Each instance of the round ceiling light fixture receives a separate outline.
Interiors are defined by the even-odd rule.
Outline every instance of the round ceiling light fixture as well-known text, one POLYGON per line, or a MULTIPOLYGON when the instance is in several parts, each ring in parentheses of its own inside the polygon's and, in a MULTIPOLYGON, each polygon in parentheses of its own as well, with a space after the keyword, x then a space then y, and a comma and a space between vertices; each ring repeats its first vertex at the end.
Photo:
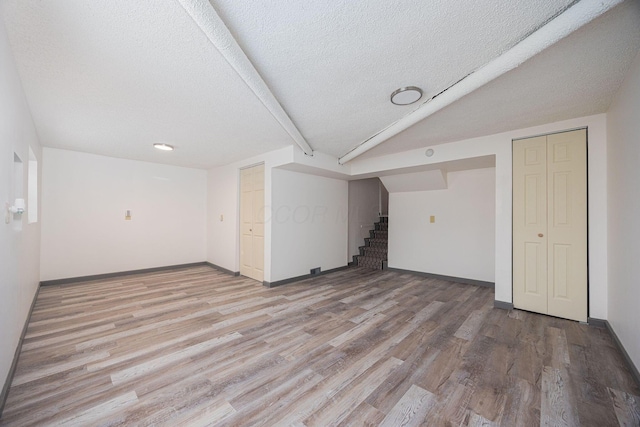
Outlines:
POLYGON ((423 93, 421 89, 415 86, 406 86, 398 89, 393 92, 390 97, 391 102, 396 105, 408 105, 416 102, 422 97, 423 93))
POLYGON ((153 146, 157 149, 164 151, 173 151, 174 149, 175 148, 171 145, 163 143, 154 143, 153 146))

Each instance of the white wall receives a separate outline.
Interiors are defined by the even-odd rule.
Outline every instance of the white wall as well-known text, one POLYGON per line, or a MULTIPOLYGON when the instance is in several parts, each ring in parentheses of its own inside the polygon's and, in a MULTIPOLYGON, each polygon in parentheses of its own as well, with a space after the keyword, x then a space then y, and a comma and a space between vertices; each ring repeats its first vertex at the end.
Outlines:
POLYGON ((609 286, 608 291, 609 321, 637 368, 640 368, 640 334, 637 329, 640 324, 640 262, 640 228, 639 224, 640 212, 640 123, 637 116, 640 109, 640 55, 638 55, 625 81, 611 106, 607 116, 608 142, 608 232, 609 286))
POLYGON ((271 218, 266 217, 266 221, 271 223, 271 282, 309 274, 311 268, 321 267, 323 271, 347 265, 348 185, 347 181, 278 169, 272 169, 272 199, 271 218))
POLYGON ((495 244, 495 300, 512 303, 512 139, 545 134, 588 126, 589 243, 589 317, 607 319, 607 232, 603 224, 607 224, 607 154, 606 115, 600 114, 527 128, 434 146, 435 154, 431 157, 425 157, 423 148, 390 155, 366 159, 358 159, 350 163, 352 175, 357 176, 383 171, 488 155, 496 155, 495 244))
POLYGON ((413 192, 390 192, 389 217, 389 267, 491 282, 495 281, 495 168, 488 168, 448 173, 448 189, 413 192), (430 216, 435 216, 435 222, 430 224, 430 216))
POLYGON ((379 178, 366 179, 350 181, 348 185, 348 197, 349 201, 348 206, 349 217, 348 230, 348 257, 347 261, 351 263, 353 255, 359 255, 359 246, 364 246, 364 239, 370 237, 369 230, 374 229, 374 223, 379 220, 379 216, 381 185, 379 178))
POLYGON ((206 261, 206 171, 137 161, 120 159, 57 149, 45 148, 43 152, 43 170, 41 272, 41 280, 50 280, 206 261), (125 221, 125 210, 131 210, 133 220, 125 221))
POLYGON ((0 174, 0 344, 0 387, 3 386, 11 365, 15 351, 39 282, 40 223, 27 223, 27 213, 20 216, 9 216, 10 224, 5 224, 5 203, 13 202, 15 195, 13 168, 14 151, 23 161, 22 186, 23 197, 27 199, 27 191, 29 156, 29 147, 31 147, 38 160, 41 160, 41 151, 36 132, 7 39, 3 20, 0 15, 0 94, 0 174))

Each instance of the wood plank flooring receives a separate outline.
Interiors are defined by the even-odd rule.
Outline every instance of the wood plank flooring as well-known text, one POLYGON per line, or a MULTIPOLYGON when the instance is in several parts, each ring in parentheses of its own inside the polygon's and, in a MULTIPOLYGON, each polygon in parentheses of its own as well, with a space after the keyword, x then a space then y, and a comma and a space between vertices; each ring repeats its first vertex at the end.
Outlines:
POLYGON ((251 279, 231 276, 204 266, 76 284, 43 287, 38 297, 0 425, 34 425, 345 426, 640 426, 640 391, 606 330, 528 312, 493 309, 493 289, 389 272, 353 268, 269 290, 251 279))

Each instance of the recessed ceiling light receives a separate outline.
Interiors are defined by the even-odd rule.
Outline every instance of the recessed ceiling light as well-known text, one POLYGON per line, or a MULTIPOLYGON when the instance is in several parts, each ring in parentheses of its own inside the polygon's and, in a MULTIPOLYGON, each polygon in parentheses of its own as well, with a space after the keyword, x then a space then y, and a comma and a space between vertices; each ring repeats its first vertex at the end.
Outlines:
POLYGON ((168 144, 162 143, 154 143, 153 146, 157 149, 165 151, 173 151, 174 149, 174 147, 168 144))
POLYGON ((398 89, 392 93, 390 99, 393 104, 398 105, 408 105, 417 102, 421 98, 423 93, 421 89, 417 87, 413 86, 409 86, 398 89))

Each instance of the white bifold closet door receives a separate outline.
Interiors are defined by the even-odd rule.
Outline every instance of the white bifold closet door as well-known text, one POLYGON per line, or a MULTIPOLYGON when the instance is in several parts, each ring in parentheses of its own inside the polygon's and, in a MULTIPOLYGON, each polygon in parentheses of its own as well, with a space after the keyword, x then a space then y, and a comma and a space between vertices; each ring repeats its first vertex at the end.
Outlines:
POLYGON ((264 164, 249 168, 241 169, 240 175, 240 274, 262 282, 264 274, 264 164))
POLYGON ((522 309, 579 321, 587 321, 588 272, 587 267, 587 186, 586 129, 573 131, 513 141, 513 289, 514 307, 522 309))

